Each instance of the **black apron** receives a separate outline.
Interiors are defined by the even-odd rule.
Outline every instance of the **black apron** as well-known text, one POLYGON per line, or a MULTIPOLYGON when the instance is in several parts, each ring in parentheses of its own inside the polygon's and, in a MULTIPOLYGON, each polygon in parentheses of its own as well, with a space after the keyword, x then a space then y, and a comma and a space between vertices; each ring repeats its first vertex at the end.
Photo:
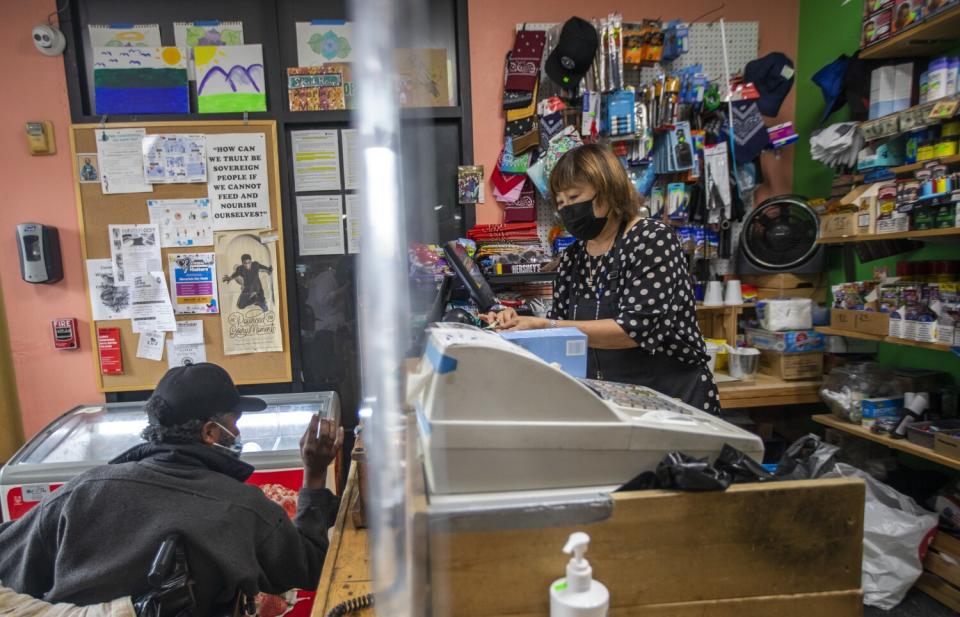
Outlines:
MULTIPOLYGON (((698 409, 718 413, 718 409, 715 396, 709 396, 715 387, 707 366, 695 366, 663 353, 651 354, 639 348, 612 350, 592 348, 588 348, 588 363, 587 378, 646 386, 670 397, 677 398, 698 409)), ((582 281, 580 273, 581 268, 590 271, 586 263, 588 254, 585 247, 581 259, 581 263, 572 263, 573 275, 568 290, 568 317, 571 321, 613 319, 619 315, 620 285, 620 270, 623 253, 622 246, 626 225, 622 223, 612 250, 615 266, 610 272, 605 264, 599 273, 594 291, 595 299, 588 299, 575 294, 582 281), (611 291, 607 297, 605 291, 611 291)))

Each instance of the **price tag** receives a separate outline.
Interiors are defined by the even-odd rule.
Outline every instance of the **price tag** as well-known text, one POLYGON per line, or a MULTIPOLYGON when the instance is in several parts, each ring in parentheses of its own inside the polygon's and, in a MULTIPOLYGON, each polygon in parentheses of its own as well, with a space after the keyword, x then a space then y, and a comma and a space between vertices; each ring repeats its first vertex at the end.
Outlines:
POLYGON ((39 502, 47 495, 51 492, 48 485, 42 485, 36 484, 34 485, 24 485, 22 488, 22 498, 25 503, 32 503, 39 502))
POLYGON ((935 104, 929 113, 928 118, 931 120, 949 119, 955 115, 960 104, 960 100, 947 100, 938 102, 935 104))

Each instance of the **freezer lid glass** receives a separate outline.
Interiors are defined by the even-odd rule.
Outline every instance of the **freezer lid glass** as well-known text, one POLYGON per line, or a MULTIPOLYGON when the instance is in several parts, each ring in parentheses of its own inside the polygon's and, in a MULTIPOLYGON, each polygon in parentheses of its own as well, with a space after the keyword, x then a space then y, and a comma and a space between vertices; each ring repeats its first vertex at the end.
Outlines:
MULTIPOLYGON (((53 463, 104 463, 141 442, 140 433, 147 423, 142 402, 80 406, 63 415, 35 437, 10 461, 10 465, 31 465, 53 463)), ((295 451, 299 449, 299 441, 313 414, 319 412, 321 417, 339 420, 339 401, 333 391, 260 396, 269 404, 264 411, 244 413, 238 423, 244 443, 244 453, 295 451)))

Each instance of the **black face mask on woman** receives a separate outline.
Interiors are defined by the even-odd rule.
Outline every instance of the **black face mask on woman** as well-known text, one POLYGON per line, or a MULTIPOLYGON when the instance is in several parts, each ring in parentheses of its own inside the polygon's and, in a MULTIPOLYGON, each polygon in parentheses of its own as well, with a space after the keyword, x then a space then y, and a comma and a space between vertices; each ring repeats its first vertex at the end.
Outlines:
POLYGON ((570 234, 579 240, 586 241, 594 239, 601 233, 607 222, 607 217, 598 217, 593 214, 593 200, 567 205, 559 210, 560 217, 565 227, 570 234))

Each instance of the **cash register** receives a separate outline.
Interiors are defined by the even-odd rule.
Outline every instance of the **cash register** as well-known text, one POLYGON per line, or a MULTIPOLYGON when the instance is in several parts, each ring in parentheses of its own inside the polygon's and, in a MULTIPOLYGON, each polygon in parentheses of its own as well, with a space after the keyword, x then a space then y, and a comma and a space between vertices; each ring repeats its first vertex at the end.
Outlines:
POLYGON ((425 352, 408 383, 408 401, 415 410, 430 493, 435 495, 620 486, 640 473, 654 469, 667 452, 677 450, 694 457, 714 459, 726 443, 762 463, 764 449, 760 438, 720 419, 646 387, 577 379, 490 331, 464 324, 435 324, 428 333, 425 352))

